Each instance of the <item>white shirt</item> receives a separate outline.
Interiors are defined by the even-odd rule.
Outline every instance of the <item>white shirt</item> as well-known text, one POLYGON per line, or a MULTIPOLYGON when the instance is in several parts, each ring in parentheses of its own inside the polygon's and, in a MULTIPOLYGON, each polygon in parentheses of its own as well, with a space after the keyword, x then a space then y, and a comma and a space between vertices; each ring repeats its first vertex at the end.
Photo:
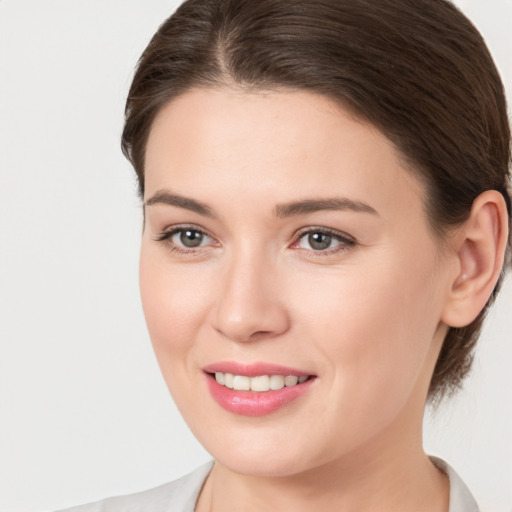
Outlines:
MULTIPOLYGON (((202 487, 213 466, 213 460, 185 476, 174 481, 149 490, 134 494, 110 498, 97 502, 72 508, 60 512, 193 512, 202 487)), ((453 469, 444 461, 434 457, 430 457, 434 464, 447 474, 450 482, 450 497, 449 512, 479 512, 478 505, 465 484, 453 469)))

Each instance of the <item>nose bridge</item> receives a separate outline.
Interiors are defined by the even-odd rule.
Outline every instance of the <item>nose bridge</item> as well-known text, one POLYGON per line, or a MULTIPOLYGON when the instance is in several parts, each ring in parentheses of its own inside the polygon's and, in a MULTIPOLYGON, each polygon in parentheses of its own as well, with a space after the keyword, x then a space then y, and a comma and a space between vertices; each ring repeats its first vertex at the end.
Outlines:
POLYGON ((276 276, 276 258, 259 244, 244 243, 233 249, 220 278, 221 282, 214 319, 214 325, 216 329, 229 339, 240 342, 251 341, 263 338, 273 337, 286 331, 289 325, 288 313, 281 297, 278 280, 276 276))

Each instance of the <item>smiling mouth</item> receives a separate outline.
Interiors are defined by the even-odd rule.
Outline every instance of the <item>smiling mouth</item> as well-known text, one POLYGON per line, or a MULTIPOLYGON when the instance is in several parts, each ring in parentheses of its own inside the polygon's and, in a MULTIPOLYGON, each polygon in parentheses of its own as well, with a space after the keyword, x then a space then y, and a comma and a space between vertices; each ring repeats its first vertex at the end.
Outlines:
POLYGON ((203 368, 208 390, 215 402, 230 413, 251 417, 262 416, 273 413, 293 402, 309 392, 317 379, 317 375, 311 374, 291 368, 274 364, 262 363, 243 364, 227 361, 214 363, 203 368))
POLYGON ((240 391, 266 392, 275 390, 279 390, 285 387, 292 387, 303 383, 313 376, 301 375, 302 376, 293 375, 262 375, 250 377, 243 375, 237 375, 230 373, 216 372, 209 375, 215 379, 217 383, 229 389, 240 391))

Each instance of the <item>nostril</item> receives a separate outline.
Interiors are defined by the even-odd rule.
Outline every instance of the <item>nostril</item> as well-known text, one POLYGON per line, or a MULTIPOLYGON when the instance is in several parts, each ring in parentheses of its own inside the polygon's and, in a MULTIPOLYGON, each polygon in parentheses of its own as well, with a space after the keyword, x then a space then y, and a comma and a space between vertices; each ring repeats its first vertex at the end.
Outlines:
POLYGON ((263 338, 270 337, 273 335, 271 331, 258 331, 253 333, 252 333, 249 338, 249 341, 256 341, 263 338))

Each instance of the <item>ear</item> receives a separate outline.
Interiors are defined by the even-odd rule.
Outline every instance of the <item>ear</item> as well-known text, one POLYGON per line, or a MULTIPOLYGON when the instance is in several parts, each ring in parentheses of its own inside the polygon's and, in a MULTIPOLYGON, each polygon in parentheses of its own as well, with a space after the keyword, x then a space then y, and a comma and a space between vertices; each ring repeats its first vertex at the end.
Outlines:
POLYGON ((503 196, 495 190, 489 190, 478 196, 474 201, 469 218, 458 231, 454 238, 456 263, 451 280, 451 286, 443 312, 442 319, 445 324, 452 327, 463 327, 471 323, 485 306, 497 282, 503 265, 508 236, 508 214, 503 196))

